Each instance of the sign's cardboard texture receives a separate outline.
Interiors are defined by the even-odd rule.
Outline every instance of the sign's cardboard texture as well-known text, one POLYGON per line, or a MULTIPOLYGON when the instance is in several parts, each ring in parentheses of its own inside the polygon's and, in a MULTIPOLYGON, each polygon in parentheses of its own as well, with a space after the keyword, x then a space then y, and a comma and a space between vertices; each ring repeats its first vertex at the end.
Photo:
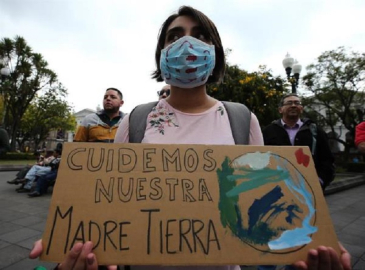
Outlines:
POLYGON ((210 265, 289 264, 299 260, 305 260, 308 250, 322 245, 334 247, 338 251, 338 243, 308 147, 230 146, 195 145, 112 144, 93 143, 70 143, 65 145, 57 180, 53 193, 46 228, 43 237, 44 251, 40 259, 61 262, 75 242, 92 240, 96 246, 94 251, 100 264, 155 265, 210 265))

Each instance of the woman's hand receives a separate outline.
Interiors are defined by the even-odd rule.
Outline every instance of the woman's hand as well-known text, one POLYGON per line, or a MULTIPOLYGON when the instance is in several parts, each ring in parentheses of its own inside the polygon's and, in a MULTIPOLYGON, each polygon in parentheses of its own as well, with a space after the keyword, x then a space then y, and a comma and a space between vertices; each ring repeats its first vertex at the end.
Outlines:
MULTIPOLYGON (((62 263, 58 265, 57 269, 64 270, 76 270, 80 269, 85 270, 98 270, 98 265, 97 260, 95 255, 92 251, 93 245, 90 241, 84 244, 80 243, 75 244, 67 255, 65 259, 62 263)), ((36 241, 32 250, 28 256, 32 259, 38 258, 41 254, 43 250, 42 244, 42 240, 36 241)), ((108 270, 114 270, 118 268, 115 266, 108 266, 108 270)))
POLYGON ((32 249, 29 255, 29 258, 34 259, 38 258, 41 254, 43 250, 42 244, 42 240, 40 239, 38 240, 34 243, 34 244, 32 249))
POLYGON ((308 251, 307 262, 301 261, 297 262, 292 265, 299 270, 352 270, 351 263, 351 257, 347 250, 339 243, 341 252, 341 254, 339 257, 334 249, 330 247, 320 246, 316 249, 312 249, 308 251))

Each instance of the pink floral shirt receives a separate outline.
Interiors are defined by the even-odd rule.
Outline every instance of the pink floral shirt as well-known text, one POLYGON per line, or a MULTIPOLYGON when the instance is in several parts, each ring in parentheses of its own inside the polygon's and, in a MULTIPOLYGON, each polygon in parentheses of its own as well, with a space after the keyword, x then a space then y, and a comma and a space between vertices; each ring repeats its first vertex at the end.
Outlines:
MULTIPOLYGON (((226 145, 233 145, 234 141, 227 113, 222 102, 218 102, 209 109, 201 113, 185 113, 177 110, 170 106, 167 101, 163 99, 155 107, 148 116, 145 135, 141 143, 180 144, 203 144, 226 145)), ((260 127, 256 117, 252 112, 251 117, 249 143, 251 145, 263 145, 263 139, 260 127)), ((115 138, 115 142, 128 142, 129 138, 128 134, 129 128, 129 115, 122 120, 115 138)))

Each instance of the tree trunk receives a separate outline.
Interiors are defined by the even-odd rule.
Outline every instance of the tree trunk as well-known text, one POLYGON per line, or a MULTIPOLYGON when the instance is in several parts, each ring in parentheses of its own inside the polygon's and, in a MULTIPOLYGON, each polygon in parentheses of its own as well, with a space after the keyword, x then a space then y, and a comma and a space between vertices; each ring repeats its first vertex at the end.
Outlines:
POLYGON ((20 120, 16 118, 18 117, 14 117, 13 120, 14 122, 12 123, 11 130, 11 151, 14 152, 16 151, 16 141, 17 133, 19 125, 20 120))

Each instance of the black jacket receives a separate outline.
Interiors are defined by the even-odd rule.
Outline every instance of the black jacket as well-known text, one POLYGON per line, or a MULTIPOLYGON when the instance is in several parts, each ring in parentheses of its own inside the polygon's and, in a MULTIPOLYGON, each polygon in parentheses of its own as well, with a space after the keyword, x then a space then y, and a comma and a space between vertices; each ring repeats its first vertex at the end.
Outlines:
POLYGON ((60 160, 61 158, 60 157, 53 159, 50 163, 45 166, 50 166, 51 168, 51 170, 58 170, 59 164, 60 164, 60 160))
MULTIPOLYGON (((324 187, 328 185, 333 179, 335 174, 334 157, 330 149, 328 142, 327 134, 323 130, 317 126, 317 133, 316 137, 317 139, 315 152, 313 158, 318 176, 322 179, 324 183, 324 187)), ((287 132, 283 126, 280 119, 274 121, 263 130, 264 145, 273 145, 277 146, 282 145, 291 146, 289 136, 287 132)), ((314 122, 308 119, 302 119, 303 124, 297 133, 294 140, 294 146, 308 146, 312 153, 312 147, 313 137, 312 133, 310 129, 310 124, 314 122)))

